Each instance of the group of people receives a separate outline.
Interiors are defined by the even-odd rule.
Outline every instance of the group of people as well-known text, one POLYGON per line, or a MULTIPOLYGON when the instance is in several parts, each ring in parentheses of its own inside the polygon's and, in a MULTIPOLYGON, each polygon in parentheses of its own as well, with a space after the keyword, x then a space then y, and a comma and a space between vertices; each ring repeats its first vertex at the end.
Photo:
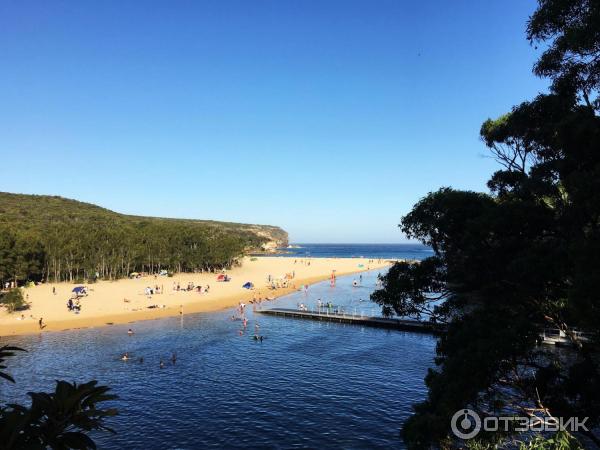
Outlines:
MULTIPOLYGON (((232 315, 231 318, 232 321, 241 321, 242 326, 238 333, 242 337, 247 330, 248 322, 247 318, 245 314, 246 303, 244 301, 240 301, 238 306, 232 315)), ((253 340, 262 342, 264 338, 263 336, 259 334, 260 328, 259 324, 255 323, 254 327, 254 331, 253 340)), ((251 300, 250 303, 254 303, 251 300)))
POLYGON ((163 290, 160 286, 156 285, 154 287, 148 286, 144 289, 146 290, 144 291, 147 296, 150 296, 156 294, 160 294, 164 291, 163 290))
MULTIPOLYGON (((129 352, 125 352, 121 357, 120 359, 123 361, 129 361, 133 359, 129 354, 129 352)), ((177 360, 177 356, 175 352, 173 352, 171 357, 170 360, 174 366, 177 360)), ((166 366, 162 358, 160 358, 159 363, 159 368, 162 369, 166 366)), ((137 360, 140 364, 144 362, 144 357, 140 356, 137 360)))
MULTIPOLYGON (((380 264, 382 263, 382 259, 380 257, 378 260, 377 258, 377 263, 380 264)), ((369 259, 368 262, 370 263, 374 263, 375 261, 375 259, 369 259)))
POLYGON ((295 259, 294 262, 294 264, 297 264, 299 262, 301 264, 308 266, 312 265, 311 264, 310 260, 299 260, 295 259))
POLYGON ((81 304, 79 298, 76 298, 74 302, 72 298, 68 298, 70 299, 67 302, 67 307, 70 312, 80 313, 81 309, 81 304))
POLYGON ((188 282, 187 287, 182 288, 179 282, 173 282, 173 291, 179 292, 180 291, 188 291, 186 292, 196 291, 201 294, 204 293, 209 293, 210 287, 208 284, 204 287, 200 285, 196 286, 192 281, 188 282))
POLYGON ((333 309, 334 307, 333 303, 331 301, 327 302, 322 301, 320 298, 317 301, 317 306, 318 310, 321 310, 322 308, 333 309))
MULTIPOLYGON (((120 360, 125 361, 129 361, 133 359, 135 359, 128 353, 130 352, 125 352, 120 358, 120 360)), ((176 352, 172 352, 172 354, 170 360, 174 366, 177 360, 177 356, 176 352)), ((159 362, 159 366, 162 370, 165 366, 165 362, 164 364, 163 358, 160 358, 159 362)), ((133 336, 135 333, 130 327, 127 332, 128 336, 133 336)), ((145 357, 141 356, 137 358, 137 360, 140 364, 144 362, 144 358, 145 357)))

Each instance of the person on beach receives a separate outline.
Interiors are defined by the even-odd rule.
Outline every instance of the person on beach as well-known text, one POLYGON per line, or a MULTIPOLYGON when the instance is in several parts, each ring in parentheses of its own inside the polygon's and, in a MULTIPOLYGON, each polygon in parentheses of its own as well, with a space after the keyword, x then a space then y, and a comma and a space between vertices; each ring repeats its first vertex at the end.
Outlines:
POLYGON ((53 287, 52 290, 53 295, 56 295, 56 287, 53 287))
POLYGON ((46 326, 43 322, 43 318, 41 316, 38 322, 39 326, 40 331, 41 330, 46 326))

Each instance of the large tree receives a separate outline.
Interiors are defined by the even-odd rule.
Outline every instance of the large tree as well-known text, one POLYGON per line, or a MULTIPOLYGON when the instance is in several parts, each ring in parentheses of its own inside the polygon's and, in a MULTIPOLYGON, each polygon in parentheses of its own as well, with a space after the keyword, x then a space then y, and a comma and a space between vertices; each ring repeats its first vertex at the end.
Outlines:
MULTIPOLYGON (((534 44, 546 47, 533 72, 551 80, 549 92, 517 106, 505 116, 482 123, 481 137, 502 167, 488 180, 489 193, 466 192, 445 188, 425 196, 401 222, 401 229, 408 237, 418 239, 433 248, 435 255, 419 264, 397 263, 383 279, 383 287, 371 297, 387 312, 445 322, 449 331, 441 337, 437 347, 436 367, 427 376, 428 395, 405 425, 402 433, 408 445, 417 448, 448 441, 451 416, 460 408, 473 407, 483 415, 523 410, 531 414, 589 417, 588 424, 598 426, 600 415, 600 300, 596 294, 600 281, 600 116, 600 2, 596 0, 539 0, 539 6, 528 22, 527 37, 534 44), (535 345, 544 328, 559 328, 574 344, 567 357, 535 345)), ((586 438, 599 442, 591 432, 586 438)))

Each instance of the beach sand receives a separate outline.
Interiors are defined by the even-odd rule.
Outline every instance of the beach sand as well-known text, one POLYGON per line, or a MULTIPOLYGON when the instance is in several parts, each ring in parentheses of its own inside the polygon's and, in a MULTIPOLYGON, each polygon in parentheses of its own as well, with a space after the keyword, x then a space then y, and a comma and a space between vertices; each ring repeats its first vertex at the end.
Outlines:
POLYGON ((67 283, 57 283, 43 284, 25 289, 23 293, 31 307, 25 311, 8 314, 4 308, 0 308, 0 336, 40 333, 38 321, 41 316, 46 325, 42 332, 109 325, 179 315, 181 310, 185 314, 220 310, 236 306, 242 301, 247 303, 254 298, 275 298, 297 290, 303 285, 310 284, 329 279, 334 269, 337 276, 375 269, 389 267, 390 262, 355 258, 308 258, 298 259, 283 257, 259 257, 254 260, 245 257, 241 265, 226 272, 231 278, 231 282, 216 282, 216 273, 194 273, 178 274, 173 277, 152 276, 114 281, 102 281, 88 285, 89 295, 81 298, 81 312, 77 314, 69 311, 66 305, 75 284, 67 283), (268 289, 268 275, 278 278, 295 271, 295 278, 290 281, 291 287, 273 290, 268 289), (203 286, 210 285, 209 293, 193 291, 173 291, 173 283, 179 283, 183 290, 189 282, 203 286), (163 286, 165 292, 148 297, 144 292, 146 287, 163 286), (249 280, 255 287, 252 291, 241 287, 249 280), (159 305, 157 309, 147 309, 148 305, 159 305), (25 317, 22 321, 21 314, 25 317))

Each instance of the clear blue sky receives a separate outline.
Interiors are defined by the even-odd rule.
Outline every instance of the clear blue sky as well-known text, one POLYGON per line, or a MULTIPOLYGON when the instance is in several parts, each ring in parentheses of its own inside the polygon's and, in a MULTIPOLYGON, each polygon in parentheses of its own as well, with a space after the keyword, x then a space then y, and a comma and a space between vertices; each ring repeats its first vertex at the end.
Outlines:
POLYGON ((530 74, 536 54, 524 38, 525 22, 535 7, 534 0, 486 1, 316 0, 312 1, 53 1, 3 0, 0 5, 0 191, 60 195, 100 205, 124 213, 223 220, 281 225, 295 242, 399 242, 404 239, 396 224, 419 198, 441 186, 485 191, 485 181, 496 167, 477 135, 482 121, 508 111, 511 106, 545 89, 547 83, 530 74))

